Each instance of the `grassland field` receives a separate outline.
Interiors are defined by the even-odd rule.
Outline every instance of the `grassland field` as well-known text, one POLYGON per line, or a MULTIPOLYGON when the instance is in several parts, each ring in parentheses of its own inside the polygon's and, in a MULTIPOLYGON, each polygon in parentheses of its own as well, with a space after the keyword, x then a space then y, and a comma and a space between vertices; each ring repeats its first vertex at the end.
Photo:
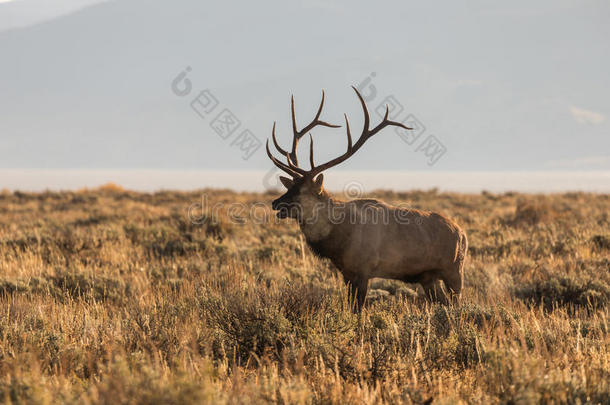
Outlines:
POLYGON ((315 257, 306 246, 297 225, 291 220, 276 221, 268 205, 279 193, 238 193, 226 190, 138 193, 110 185, 76 192, 0 192, 0 402, 34 404, 189 404, 193 403, 436 404, 478 403, 489 404, 610 404, 610 194, 569 193, 546 195, 510 193, 455 194, 433 190, 408 192, 376 191, 369 196, 442 213, 456 220, 468 234, 469 245, 462 302, 447 307, 418 297, 419 286, 384 280, 373 280, 367 306, 361 314, 353 314, 342 278, 328 261, 315 257), (204 209, 196 218, 192 212, 202 202, 219 208, 214 216, 204 209), (229 212, 237 202, 247 209, 229 212), (250 207, 265 215, 255 218, 250 207))

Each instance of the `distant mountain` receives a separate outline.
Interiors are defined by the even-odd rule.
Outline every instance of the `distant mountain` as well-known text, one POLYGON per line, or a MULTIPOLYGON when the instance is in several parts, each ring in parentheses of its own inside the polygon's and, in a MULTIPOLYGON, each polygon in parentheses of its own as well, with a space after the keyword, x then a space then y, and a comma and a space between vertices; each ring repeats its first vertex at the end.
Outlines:
MULTIPOLYGON (((541 31, 539 17, 475 12, 451 3, 442 9, 396 1, 387 3, 259 1, 255 2, 119 0, 99 4, 39 25, 0 33, 0 166, 28 168, 180 168, 263 169, 270 166, 261 148, 245 161, 235 138, 246 128, 262 141, 268 136, 272 121, 278 119, 284 142, 288 142, 289 94, 296 93, 299 120, 315 112, 321 88, 327 88, 326 118, 342 123, 342 113, 347 110, 355 128, 361 123, 361 112, 349 85, 358 84, 374 71, 378 97, 370 104, 373 111, 386 95, 394 95, 404 106, 404 113, 414 113, 424 126, 442 142, 447 151, 433 168, 497 169, 546 168, 545 162, 600 155, 600 150, 610 150, 607 120, 595 125, 583 125, 569 116, 570 105, 609 110, 604 88, 608 88, 609 51, 589 41, 608 29, 601 26, 582 32, 583 24, 568 20, 574 9, 547 16, 541 31), (242 124, 226 141, 209 126, 212 119, 222 108, 229 108, 242 124), (218 110, 203 120, 191 109, 190 102, 205 88, 219 100, 218 110), (171 91, 172 80, 188 66, 193 91, 183 98, 171 91)), ((351 169, 428 169, 426 156, 389 130, 344 167, 351 169)), ((317 134, 320 161, 345 148, 345 134, 339 130, 317 134)))

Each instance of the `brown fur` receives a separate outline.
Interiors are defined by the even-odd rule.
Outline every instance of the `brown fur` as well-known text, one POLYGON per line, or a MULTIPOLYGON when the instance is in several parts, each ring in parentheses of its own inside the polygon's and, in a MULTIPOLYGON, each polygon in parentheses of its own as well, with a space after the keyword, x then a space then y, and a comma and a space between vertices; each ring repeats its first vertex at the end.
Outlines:
POLYGON ((459 298, 463 286, 465 257, 467 250, 467 236, 454 221, 436 213, 390 206, 381 201, 370 199, 351 200, 347 202, 333 199, 323 188, 321 174, 315 180, 305 177, 294 180, 283 178, 283 182, 288 188, 288 192, 273 203, 276 210, 284 204, 300 208, 286 211, 279 216, 287 216, 297 219, 309 246, 315 254, 330 259, 343 275, 356 297, 357 309, 364 304, 368 288, 368 281, 374 277, 400 280, 411 283, 420 283, 429 297, 445 302, 451 298, 459 298), (441 279, 445 287, 440 284, 441 279))

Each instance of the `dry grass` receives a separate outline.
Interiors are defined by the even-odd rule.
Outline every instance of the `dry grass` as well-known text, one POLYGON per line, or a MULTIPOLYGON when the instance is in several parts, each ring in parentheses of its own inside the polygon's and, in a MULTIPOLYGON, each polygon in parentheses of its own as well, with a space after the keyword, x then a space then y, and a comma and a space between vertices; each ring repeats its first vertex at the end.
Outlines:
MULTIPOLYGON (((290 403, 610 403, 610 371, 608 310, 610 306, 610 196, 575 193, 547 196, 504 194, 459 195, 430 192, 379 192, 375 195, 391 202, 406 202, 418 208, 438 210, 456 219, 468 233, 471 248, 466 267, 466 288, 462 303, 451 308, 419 301, 409 285, 389 281, 375 280, 369 306, 360 317, 350 312, 343 283, 330 264, 316 258, 305 248, 295 223, 254 223, 246 213, 221 210, 219 220, 194 225, 187 217, 188 206, 201 200, 202 193, 173 193, 139 194, 109 186, 75 193, 0 193, 0 400, 16 403, 290 403)), ((241 202, 252 207, 275 196, 209 191, 207 204, 241 202)))

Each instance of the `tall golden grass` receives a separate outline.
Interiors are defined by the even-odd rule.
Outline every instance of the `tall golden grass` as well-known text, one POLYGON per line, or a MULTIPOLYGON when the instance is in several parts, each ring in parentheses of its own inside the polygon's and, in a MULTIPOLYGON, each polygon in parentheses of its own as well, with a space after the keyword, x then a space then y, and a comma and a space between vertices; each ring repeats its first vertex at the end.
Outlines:
POLYGON ((266 221, 253 221, 250 209, 274 198, 273 193, 249 194, 224 191, 134 193, 110 185, 97 190, 57 193, 0 193, 0 399, 8 403, 173 404, 204 403, 330 403, 342 404, 421 403, 549 403, 610 404, 610 370, 608 310, 610 303, 610 196, 578 193, 550 195, 497 194, 461 195, 433 191, 373 193, 386 201, 439 211, 453 217, 468 233, 470 248, 466 266, 466 286, 461 304, 446 307, 417 298, 417 286, 375 279, 367 307, 360 316, 351 312, 342 279, 328 262, 314 257, 305 246, 296 224, 267 217, 266 221), (203 194, 210 206, 222 202, 217 216, 194 222, 188 217, 189 207, 202 201, 203 194), (227 208, 236 201, 247 207, 236 214, 227 208))

